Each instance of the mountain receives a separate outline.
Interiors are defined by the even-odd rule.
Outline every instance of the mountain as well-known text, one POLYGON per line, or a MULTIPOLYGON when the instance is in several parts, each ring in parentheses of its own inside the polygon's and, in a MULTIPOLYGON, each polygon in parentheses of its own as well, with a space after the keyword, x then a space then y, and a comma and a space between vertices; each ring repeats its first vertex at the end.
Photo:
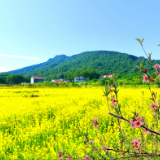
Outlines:
MULTIPOLYGON (((39 76, 46 77, 47 80, 50 80, 54 78, 73 78, 75 72, 79 70, 94 70, 98 73, 102 75, 116 73, 123 74, 127 74, 141 72, 141 71, 134 66, 139 66, 139 62, 144 61, 144 67, 150 72, 154 72, 154 69, 152 68, 152 64, 148 62, 146 58, 142 57, 138 57, 124 53, 117 52, 113 51, 87 51, 89 52, 84 52, 76 55, 70 56, 62 55, 58 55, 53 58, 51 58, 47 61, 46 62, 35 65, 30 66, 15 70, 7 72, 9 74, 16 74, 32 76, 39 76)), ((160 64, 160 60, 153 60, 154 65, 156 63, 160 64)))

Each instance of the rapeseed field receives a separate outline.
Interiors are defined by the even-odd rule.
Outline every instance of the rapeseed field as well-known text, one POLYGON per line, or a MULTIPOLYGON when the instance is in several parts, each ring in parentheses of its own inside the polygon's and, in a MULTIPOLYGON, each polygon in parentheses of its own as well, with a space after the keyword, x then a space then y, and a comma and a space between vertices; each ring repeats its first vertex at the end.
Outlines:
MULTIPOLYGON (((31 159, 42 160, 40 159, 58 160, 59 150, 62 150, 64 154, 72 157, 75 159, 82 159, 87 155, 96 159, 99 157, 98 152, 105 157, 112 158, 118 157, 122 153, 116 153, 111 151, 106 153, 105 151, 101 150, 101 146, 109 146, 109 148, 121 148, 120 139, 119 141, 120 134, 118 126, 117 119, 109 114, 107 103, 107 100, 103 93, 104 87, 68 88, 31 88, 20 88, 16 89, 0 87, 0 159, 24 159, 26 160, 31 159), (85 144, 85 134, 87 134, 90 140, 94 140, 94 146, 97 150, 93 150, 85 144), (98 129, 95 128, 91 120, 97 117, 98 121, 98 129)), ((150 107, 151 100, 150 99, 151 95, 149 89, 145 88, 127 88, 119 87, 118 99, 121 106, 122 113, 125 118, 131 120, 134 111, 139 112, 139 116, 144 117, 148 126, 156 131, 158 130, 154 116, 154 114, 150 107)), ((154 142, 158 143, 155 136, 150 138, 151 134, 142 134, 143 130, 136 128, 131 129, 131 125, 127 122, 121 121, 121 125, 125 139, 124 150, 130 147, 133 151, 131 143, 135 139, 139 139, 139 141, 145 140, 147 145, 143 146, 148 152, 156 149, 156 146, 152 144, 154 142)), ((157 92, 157 97, 159 100, 159 93, 160 89, 154 87, 153 91, 157 92)), ((115 114, 114 110, 110 110, 115 114)), ((111 100, 109 103, 111 107, 111 100)))

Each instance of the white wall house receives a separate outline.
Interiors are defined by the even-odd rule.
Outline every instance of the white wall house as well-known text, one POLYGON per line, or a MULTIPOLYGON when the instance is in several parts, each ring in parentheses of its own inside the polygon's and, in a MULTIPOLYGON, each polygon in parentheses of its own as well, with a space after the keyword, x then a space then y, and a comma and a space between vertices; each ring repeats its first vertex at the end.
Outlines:
POLYGON ((74 82, 85 82, 86 80, 87 79, 81 76, 78 77, 76 77, 74 78, 74 82))
POLYGON ((112 74, 108 75, 100 76, 99 79, 104 79, 102 78, 109 77, 110 78, 114 76, 114 74, 112 74))
POLYGON ((113 77, 114 74, 109 74, 111 75, 104 75, 103 78, 108 77, 110 78, 113 77))
POLYGON ((31 77, 31 83, 39 83, 37 82, 42 81, 43 83, 43 80, 44 82, 43 77, 31 77))

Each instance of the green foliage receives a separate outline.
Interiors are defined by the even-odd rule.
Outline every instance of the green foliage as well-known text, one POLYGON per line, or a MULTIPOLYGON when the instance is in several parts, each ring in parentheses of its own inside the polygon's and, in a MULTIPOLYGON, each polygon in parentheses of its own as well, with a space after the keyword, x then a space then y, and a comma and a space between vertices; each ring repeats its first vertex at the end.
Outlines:
POLYGON ((6 82, 6 77, 0 76, 0 84, 5 84, 6 82))
POLYGON ((30 83, 31 76, 24 76, 24 82, 29 83, 30 83))
MULTIPOLYGON (((103 75, 116 73, 121 74, 128 74, 126 75, 132 74, 137 72, 140 73, 142 72, 134 66, 140 66, 140 62, 142 65, 142 59, 143 61, 143 67, 146 68, 149 73, 154 72, 154 68, 153 70, 152 65, 143 57, 138 57, 131 55, 126 54, 124 53, 109 51, 93 51, 91 52, 85 52, 69 57, 64 55, 54 56, 56 57, 50 59, 46 62, 40 64, 27 67, 18 70, 7 72, 10 74, 18 74, 32 76, 38 76, 45 77, 46 75, 46 80, 49 81, 52 79, 58 79, 62 78, 72 80, 76 76, 80 76, 80 75, 90 79, 99 78, 99 76, 103 75)), ((153 60, 153 64, 160 63, 160 61, 153 60)))
POLYGON ((7 76, 6 81, 8 84, 21 84, 19 83, 24 82, 24 77, 20 75, 14 74, 15 75, 11 75, 7 76))

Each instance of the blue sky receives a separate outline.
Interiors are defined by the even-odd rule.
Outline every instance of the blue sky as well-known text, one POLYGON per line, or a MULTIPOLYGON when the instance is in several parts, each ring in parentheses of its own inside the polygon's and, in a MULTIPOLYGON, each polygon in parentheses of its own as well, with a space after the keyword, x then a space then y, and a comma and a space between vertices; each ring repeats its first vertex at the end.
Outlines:
POLYGON ((160 47, 156 46, 160 43, 160 22, 159 18, 160 12, 159 8, 160 4, 160 0, 133 0, 135 1, 127 0, 14 0, 16 1, 8 0, 1 0, 0 3, 0 66, 0 72, 17 69, 44 62, 58 55, 64 54, 68 56, 74 55, 86 51, 104 50, 109 51, 116 51, 133 55, 146 57, 140 44, 135 39, 137 38, 144 39, 143 45, 147 53, 152 53, 152 59, 160 60, 160 47))

